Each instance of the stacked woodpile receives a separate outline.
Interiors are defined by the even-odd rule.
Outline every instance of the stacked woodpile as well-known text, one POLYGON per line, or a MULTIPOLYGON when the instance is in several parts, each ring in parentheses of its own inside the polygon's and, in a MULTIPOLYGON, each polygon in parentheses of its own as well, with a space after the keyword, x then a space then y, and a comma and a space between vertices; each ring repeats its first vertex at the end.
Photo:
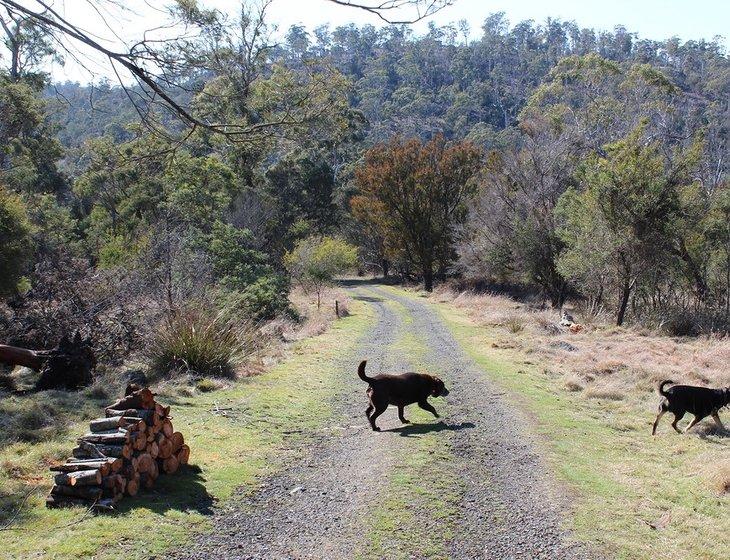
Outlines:
POLYGON ((51 467, 51 471, 55 472, 54 485, 46 501, 48 507, 83 505, 100 510, 112 510, 114 505, 125 495, 134 496, 143 488, 151 488, 160 474, 174 474, 180 466, 188 463, 190 451, 181 433, 174 430, 169 413, 171 409, 156 402, 153 393, 147 388, 138 389, 128 388, 127 395, 105 409, 106 417, 90 421, 90 432, 78 439, 78 445, 64 464, 51 467))

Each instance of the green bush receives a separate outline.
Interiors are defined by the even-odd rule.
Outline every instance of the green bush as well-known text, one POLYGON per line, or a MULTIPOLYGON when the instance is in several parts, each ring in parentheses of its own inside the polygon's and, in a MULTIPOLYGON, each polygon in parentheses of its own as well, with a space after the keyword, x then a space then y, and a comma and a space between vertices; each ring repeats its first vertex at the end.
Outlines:
POLYGON ((238 297, 240 307, 250 316, 258 320, 262 320, 271 319, 278 315, 288 312, 289 308, 288 293, 288 288, 286 280, 279 276, 272 275, 260 278, 240 292, 238 297))
POLYGON ((29 221, 26 208, 21 199, 0 186, 0 296, 12 294, 16 292, 26 266, 32 253, 30 249, 32 242, 32 227, 29 221))
POLYGON ((214 315, 198 311, 190 311, 178 315, 165 327, 161 329, 149 347, 150 371, 154 377, 189 374, 195 377, 234 377, 236 369, 255 348, 255 330, 250 322, 230 320, 224 312, 214 315))

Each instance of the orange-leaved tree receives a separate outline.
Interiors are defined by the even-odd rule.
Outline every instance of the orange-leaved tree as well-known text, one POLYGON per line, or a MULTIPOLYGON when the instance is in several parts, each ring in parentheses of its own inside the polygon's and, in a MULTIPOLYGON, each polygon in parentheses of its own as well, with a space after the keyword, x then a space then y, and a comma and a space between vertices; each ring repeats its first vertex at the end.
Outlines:
POLYGON ((474 177, 480 167, 481 151, 469 142, 448 143, 440 133, 426 144, 417 139, 404 140, 396 137, 386 144, 376 145, 366 153, 364 163, 356 170, 355 181, 360 193, 350 201, 354 216, 365 225, 378 233, 382 240, 386 256, 402 255, 422 272, 425 290, 432 291, 435 266, 444 271, 453 256, 453 242, 455 229, 465 218, 467 201, 475 192, 474 177))

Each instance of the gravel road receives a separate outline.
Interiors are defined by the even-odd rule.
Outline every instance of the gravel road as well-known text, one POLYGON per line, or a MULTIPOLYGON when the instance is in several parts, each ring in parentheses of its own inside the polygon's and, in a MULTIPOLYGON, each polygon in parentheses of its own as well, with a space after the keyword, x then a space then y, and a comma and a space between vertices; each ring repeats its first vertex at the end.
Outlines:
MULTIPOLYGON (((342 369, 341 386, 333 390, 334 415, 323 422, 322 428, 285 470, 265 481, 253 494, 243 494, 232 499, 214 515, 212 531, 199 535, 175 558, 278 559, 351 559, 367 537, 362 527, 370 506, 377 503, 404 439, 371 431, 365 422, 365 386, 354 373, 359 359, 368 358, 370 372, 408 370, 409 357, 390 347, 403 324, 386 300, 394 300, 405 307, 412 320, 406 329, 428 344, 427 362, 432 370, 440 373, 450 388, 448 424, 471 427, 449 432, 456 470, 466 486, 459 508, 457 531, 448 548, 452 559, 573 559, 597 557, 572 544, 560 521, 567 502, 557 489, 541 459, 527 418, 514 408, 461 349, 437 313, 427 302, 394 295, 377 287, 355 287, 351 296, 367 302, 376 311, 377 324, 358 345, 358 355, 343 356, 338 366, 342 369)), ((400 426, 394 411, 390 410, 377 420, 384 430, 400 426)))

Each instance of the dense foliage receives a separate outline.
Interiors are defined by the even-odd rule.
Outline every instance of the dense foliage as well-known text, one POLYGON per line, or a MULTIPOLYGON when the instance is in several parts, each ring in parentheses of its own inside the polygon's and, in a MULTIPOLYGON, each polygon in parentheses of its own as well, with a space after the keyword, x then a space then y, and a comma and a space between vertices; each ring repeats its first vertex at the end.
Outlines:
POLYGON ((694 331, 727 329, 730 306, 730 198, 727 181, 730 65, 722 43, 641 40, 623 28, 601 33, 565 21, 521 22, 511 28, 502 13, 488 16, 476 40, 464 24, 432 28, 421 37, 404 26, 291 28, 282 43, 274 45, 257 13, 244 7, 238 21, 218 21, 213 14, 190 10, 182 15, 199 25, 200 35, 180 43, 180 59, 170 71, 188 82, 170 93, 199 117, 248 132, 235 141, 201 128, 183 130, 163 113, 141 120, 128 91, 108 85, 52 84, 41 68, 55 54, 44 34, 25 21, 0 76, 0 226, 2 249, 0 326, 7 341, 47 346, 68 327, 92 327, 110 361, 144 345, 155 325, 178 325, 190 308, 232 309, 255 321, 286 313, 291 271, 301 275, 291 256, 334 235, 359 247, 359 268, 432 282, 450 275, 541 295, 557 307, 572 295, 594 312, 609 311, 617 318, 678 325, 691 315, 694 331))

